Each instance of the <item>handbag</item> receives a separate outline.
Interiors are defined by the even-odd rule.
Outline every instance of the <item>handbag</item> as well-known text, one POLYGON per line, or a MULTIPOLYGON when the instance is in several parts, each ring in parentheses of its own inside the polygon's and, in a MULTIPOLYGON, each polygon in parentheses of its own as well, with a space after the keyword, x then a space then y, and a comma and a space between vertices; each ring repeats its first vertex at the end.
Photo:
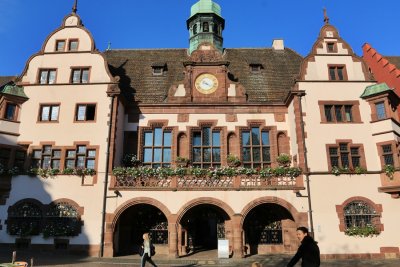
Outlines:
POLYGON ((143 256, 144 252, 144 246, 143 245, 139 247, 139 251, 138 252, 140 256, 143 256))
POLYGON ((150 255, 153 256, 156 254, 155 247, 152 243, 150 249, 150 255))

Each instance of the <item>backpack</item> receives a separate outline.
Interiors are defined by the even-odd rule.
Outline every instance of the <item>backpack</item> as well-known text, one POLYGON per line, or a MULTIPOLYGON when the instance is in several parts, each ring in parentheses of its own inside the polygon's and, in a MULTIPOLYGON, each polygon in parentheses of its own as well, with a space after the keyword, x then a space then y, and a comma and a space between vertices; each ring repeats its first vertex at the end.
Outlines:
POLYGON ((150 256, 154 256, 156 254, 155 247, 152 243, 150 246, 150 256))

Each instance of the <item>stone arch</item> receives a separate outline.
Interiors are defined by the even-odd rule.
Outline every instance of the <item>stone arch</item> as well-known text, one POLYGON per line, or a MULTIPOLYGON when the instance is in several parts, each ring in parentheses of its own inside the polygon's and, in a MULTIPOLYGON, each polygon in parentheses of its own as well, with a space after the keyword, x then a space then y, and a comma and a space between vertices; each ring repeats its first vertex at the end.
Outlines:
POLYGON ((239 156, 239 152, 237 148, 238 140, 237 135, 233 132, 229 132, 227 136, 227 140, 228 144, 227 145, 228 151, 228 155, 230 154, 234 155, 239 156))
POLYGON ((304 226, 304 225, 308 225, 308 220, 307 213, 305 212, 299 212, 292 204, 285 200, 277 197, 266 196, 266 197, 259 198, 254 200, 248 204, 243 208, 241 213, 242 215, 240 223, 240 227, 242 228, 244 223, 244 221, 249 212, 254 208, 262 204, 276 204, 281 206, 287 209, 295 220, 296 224, 304 226))
POLYGON ((187 149, 188 145, 188 138, 186 134, 182 132, 178 134, 177 143, 178 143, 177 156, 185 158, 188 158, 189 153, 187 149))
POLYGON ((187 203, 178 211, 176 219, 176 221, 178 224, 187 211, 194 207, 198 205, 205 204, 214 205, 220 208, 224 211, 225 211, 228 216, 232 219, 235 213, 231 207, 221 200, 215 198, 207 197, 200 197, 202 198, 197 198, 192 200, 187 203))
POLYGON ((126 210, 131 207, 135 205, 142 204, 146 204, 151 205, 161 210, 164 214, 169 222, 169 221, 171 217, 171 213, 167 207, 162 203, 159 201, 152 198, 143 197, 139 197, 139 198, 130 199, 119 206, 113 214, 111 215, 109 220, 107 220, 111 225, 112 233, 115 229, 115 226, 121 214, 126 210))
POLYGON ((289 140, 288 136, 287 136, 286 132, 279 131, 277 135, 278 151, 278 155, 283 154, 281 153, 288 154, 290 153, 289 140))

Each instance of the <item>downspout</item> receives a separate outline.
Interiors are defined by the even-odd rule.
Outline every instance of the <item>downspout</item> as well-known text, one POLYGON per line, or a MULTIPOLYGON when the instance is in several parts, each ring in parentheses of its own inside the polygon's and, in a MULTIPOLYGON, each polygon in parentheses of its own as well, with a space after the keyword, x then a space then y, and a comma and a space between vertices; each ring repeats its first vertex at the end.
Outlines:
POLYGON ((106 207, 108 184, 109 167, 110 155, 111 136, 112 128, 113 115, 114 103, 115 95, 112 95, 111 98, 109 126, 108 129, 107 145, 106 158, 106 164, 105 171, 104 184, 103 199, 102 216, 101 223, 102 221, 101 228, 101 237, 100 246, 99 257, 103 257, 104 251, 104 247, 105 227, 106 207))
POLYGON ((314 227, 312 209, 311 195, 310 182, 310 176, 308 167, 307 150, 305 136, 305 130, 303 117, 302 106, 302 97, 305 93, 299 93, 301 94, 297 94, 299 101, 300 122, 301 128, 302 138, 302 142, 304 150, 304 164, 306 181, 307 189, 308 207, 309 211, 310 228, 310 232, 311 236, 314 236, 314 227))

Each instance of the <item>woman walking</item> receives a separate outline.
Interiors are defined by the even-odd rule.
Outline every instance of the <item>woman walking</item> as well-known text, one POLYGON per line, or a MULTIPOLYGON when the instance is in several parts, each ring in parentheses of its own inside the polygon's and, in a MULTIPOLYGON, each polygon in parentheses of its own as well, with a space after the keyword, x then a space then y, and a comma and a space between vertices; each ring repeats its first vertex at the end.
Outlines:
POLYGON ((319 248, 316 241, 309 235, 309 230, 305 227, 298 227, 297 230, 297 238, 300 240, 301 244, 299 247, 297 252, 291 260, 287 265, 287 267, 293 267, 301 258, 302 260, 301 267, 320 267, 320 253, 319 248))
POLYGON ((142 244, 143 250, 143 254, 141 260, 141 267, 145 267, 146 261, 153 265, 154 267, 158 267, 157 266, 151 258, 152 254, 152 249, 154 252, 154 248, 149 237, 149 233, 144 233, 143 236, 143 246, 142 244))

